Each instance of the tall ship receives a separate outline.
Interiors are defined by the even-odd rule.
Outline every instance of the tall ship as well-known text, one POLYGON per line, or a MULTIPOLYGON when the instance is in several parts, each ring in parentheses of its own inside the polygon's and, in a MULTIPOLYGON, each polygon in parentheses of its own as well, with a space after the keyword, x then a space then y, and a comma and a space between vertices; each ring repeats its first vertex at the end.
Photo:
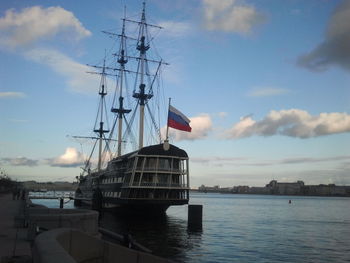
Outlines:
POLYGON ((163 111, 159 105, 159 99, 155 98, 163 93, 158 87, 160 70, 166 63, 161 59, 154 58, 148 55, 153 45, 153 39, 149 31, 155 31, 161 29, 161 27, 147 23, 145 3, 144 1, 140 20, 134 20, 126 17, 125 12, 122 21, 122 29, 120 34, 104 32, 118 42, 118 51, 112 55, 116 67, 108 66, 105 58, 102 66, 93 66, 98 70, 101 77, 99 92, 99 105, 95 125, 93 130, 96 136, 90 138, 95 140, 92 152, 86 161, 82 172, 78 178, 78 187, 75 194, 75 206, 87 205, 95 209, 122 209, 133 212, 143 211, 148 212, 165 212, 169 206, 189 204, 189 157, 185 151, 169 143, 169 127, 187 132, 191 131, 188 118, 170 104, 170 98, 168 103, 163 103, 163 111), (116 75, 114 98, 109 113, 107 109, 107 79, 109 75, 116 75), (161 133, 160 124, 154 114, 155 109, 166 115, 167 124, 165 134, 161 133), (129 37, 127 29, 127 24, 131 24, 132 31, 136 33, 136 37, 129 37), (146 131, 153 139, 147 141, 152 143, 146 144, 146 131), (129 92, 127 84, 133 82, 133 91, 129 92), (108 117, 112 115, 112 126, 108 127, 108 117), (133 110, 125 108, 128 100, 133 110), (97 153, 94 158, 93 151, 97 153), (131 46, 133 50, 128 50, 131 46))

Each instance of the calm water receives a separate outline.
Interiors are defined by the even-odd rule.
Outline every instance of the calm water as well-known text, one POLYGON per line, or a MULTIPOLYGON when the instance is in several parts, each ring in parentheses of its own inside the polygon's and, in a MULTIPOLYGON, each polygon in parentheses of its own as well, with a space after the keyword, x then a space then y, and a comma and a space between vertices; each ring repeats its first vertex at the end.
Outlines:
MULTIPOLYGON (((101 226, 117 232, 123 232, 128 228, 134 239, 154 251, 155 254, 172 259, 179 262, 350 262, 350 198, 301 197, 277 196, 208 194, 192 193, 190 204, 203 204, 203 227, 201 231, 191 231, 187 229, 187 206, 169 208, 166 216, 157 219, 144 217, 122 217, 118 215, 105 214, 101 221, 101 226), (292 203, 288 204, 290 198, 292 203)), ((58 201, 48 200, 40 200, 41 203, 51 207, 59 207, 58 201)), ((72 207, 72 201, 65 206, 72 207)))

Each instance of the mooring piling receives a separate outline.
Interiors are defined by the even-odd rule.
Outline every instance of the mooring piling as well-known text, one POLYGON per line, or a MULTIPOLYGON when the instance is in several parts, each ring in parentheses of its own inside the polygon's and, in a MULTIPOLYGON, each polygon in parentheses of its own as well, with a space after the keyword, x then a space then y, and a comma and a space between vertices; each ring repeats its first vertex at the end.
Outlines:
POLYGON ((199 229, 197 228, 202 228, 202 224, 203 206, 201 205, 188 205, 188 227, 192 229, 194 228, 199 229))

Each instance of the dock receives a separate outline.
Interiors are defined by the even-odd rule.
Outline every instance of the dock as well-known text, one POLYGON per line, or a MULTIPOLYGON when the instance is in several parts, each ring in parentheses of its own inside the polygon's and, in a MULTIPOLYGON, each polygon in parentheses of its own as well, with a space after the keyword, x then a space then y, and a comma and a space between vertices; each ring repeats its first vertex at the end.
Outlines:
POLYGON ((26 240, 27 230, 26 228, 15 225, 16 218, 21 212, 25 205, 25 200, 12 200, 12 194, 0 194, 0 263, 15 262, 31 262, 31 251, 30 242, 26 240))
POLYGON ((31 204, 29 197, 25 196, 26 200, 12 200, 12 194, 2 193, 0 196, 0 263, 54 263, 99 262, 114 263, 118 258, 118 262, 130 262, 137 263, 142 262, 169 263, 173 261, 153 255, 150 250, 132 240, 125 244, 125 237, 113 232, 98 227, 98 211, 83 209, 64 209, 48 208, 44 206, 38 206, 31 204), (112 243, 101 239, 101 235, 108 236, 120 242, 112 243))

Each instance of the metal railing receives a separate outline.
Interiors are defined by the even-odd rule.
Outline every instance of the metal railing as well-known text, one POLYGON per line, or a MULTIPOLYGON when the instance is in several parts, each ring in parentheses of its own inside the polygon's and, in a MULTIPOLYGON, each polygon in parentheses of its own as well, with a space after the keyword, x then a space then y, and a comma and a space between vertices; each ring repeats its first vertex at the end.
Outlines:
MULTIPOLYGON (((130 186, 134 186, 151 187, 167 187, 182 188, 186 188, 187 186, 186 184, 172 183, 160 183, 148 182, 144 182, 138 183, 140 182, 135 182, 130 186)), ((127 186, 130 184, 125 184, 122 186, 127 186)))

